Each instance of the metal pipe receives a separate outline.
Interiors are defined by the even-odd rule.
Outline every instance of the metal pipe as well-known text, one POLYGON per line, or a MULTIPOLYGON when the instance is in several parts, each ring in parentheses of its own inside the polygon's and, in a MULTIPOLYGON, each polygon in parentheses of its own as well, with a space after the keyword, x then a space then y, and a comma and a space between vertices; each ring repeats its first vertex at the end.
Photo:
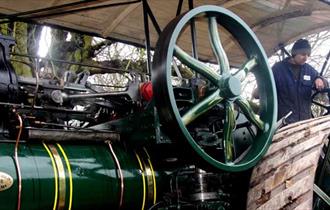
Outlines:
POLYGON ((114 73, 129 73, 133 72, 141 74, 142 73, 137 72, 133 70, 123 70, 115 68, 103 67, 95 65, 86 64, 70 61, 63 60, 59 59, 50 58, 46 58, 38 56, 34 56, 28 55, 23 54, 11 53, 11 55, 19 56, 21 57, 36 58, 48 61, 52 61, 57 62, 69 64, 81 66, 95 68, 106 70, 109 70, 114 73))
POLYGON ((30 68, 33 69, 33 68, 32 64, 24 61, 14 59, 10 59, 10 61, 24 64, 30 68))
POLYGON ((117 133, 113 132, 99 132, 84 130, 71 130, 49 129, 37 129, 27 128, 28 130, 28 138, 32 140, 49 141, 79 141, 92 142, 105 141, 110 139, 113 141, 119 141, 121 136, 117 133))
MULTIPOLYGON (((198 59, 197 45, 196 32, 195 21, 193 17, 190 21, 191 36, 192 42, 192 49, 193 57, 197 59, 198 59)), ((188 2, 189 8, 189 10, 192 10, 194 8, 193 4, 193 0, 189 0, 188 2)))
POLYGON ((148 4, 147 2, 146 4, 146 9, 147 13, 149 16, 154 27, 158 34, 159 35, 161 34, 161 30, 159 25, 155 17, 154 16, 152 11, 149 5, 148 4))
POLYGON ((322 67, 320 74, 322 76, 327 65, 328 61, 330 57, 330 48, 329 51, 326 57, 326 59, 322 67))
POLYGON ((120 197, 119 202, 118 209, 121 209, 123 203, 124 191, 124 178, 121 167, 120 163, 113 149, 110 141, 107 141, 107 143, 108 145, 112 155, 114 159, 118 170, 117 170, 119 175, 120 181, 120 197))
POLYGON ((288 55, 286 56, 291 57, 290 53, 286 50, 283 43, 279 43, 278 46, 281 51, 282 60, 286 57, 283 55, 288 55))
POLYGON ((313 190, 319 198, 320 197, 329 207, 330 205, 330 197, 319 187, 315 184, 313 186, 313 190))
POLYGON ((143 4, 143 11, 144 25, 145 39, 145 46, 147 53, 147 73, 148 75, 151 71, 151 54, 150 39, 149 28, 149 24, 147 10, 147 0, 142 0, 143 4))
POLYGON ((21 135, 23 127, 23 122, 21 117, 17 112, 16 115, 19 121, 19 129, 18 134, 16 140, 14 151, 14 157, 17 174, 18 184, 18 197, 17 206, 17 210, 20 210, 21 206, 21 200, 22 186, 22 182, 21 171, 19 162, 18 157, 18 148, 21 135))
MULTIPOLYGON (((92 114, 91 112, 83 111, 78 111, 70 109, 56 107, 50 106, 35 106, 34 109, 37 110, 46 111, 65 112, 72 115, 75 114, 82 114, 86 115, 88 114, 92 114)), ((0 106, 8 106, 19 109, 29 109, 33 107, 29 105, 23 104, 12 103, 4 102, 0 102, 0 106)))
POLYGON ((33 99, 32 104, 32 111, 35 106, 36 101, 37 97, 37 95, 39 87, 39 66, 38 64, 39 62, 36 58, 35 60, 36 64, 35 65, 35 71, 36 85, 33 99))
POLYGON ((176 13, 176 16, 180 15, 181 13, 182 8, 183 0, 179 0, 176 13))
POLYGON ((127 92, 123 91, 119 91, 117 92, 107 92, 97 93, 85 94, 81 94, 69 95, 62 93, 63 100, 64 99, 73 99, 90 98, 100 97, 111 96, 119 96, 126 95, 130 96, 129 95, 127 92))
MULTIPOLYGON (((74 126, 67 125, 63 124, 55 123, 50 123, 39 121, 34 121, 35 124, 42 125, 59 127, 64 128, 69 128, 81 131, 98 132, 113 133, 112 131, 97 129, 89 128, 74 126)), ((26 127, 29 128, 33 128, 31 127, 26 127)))

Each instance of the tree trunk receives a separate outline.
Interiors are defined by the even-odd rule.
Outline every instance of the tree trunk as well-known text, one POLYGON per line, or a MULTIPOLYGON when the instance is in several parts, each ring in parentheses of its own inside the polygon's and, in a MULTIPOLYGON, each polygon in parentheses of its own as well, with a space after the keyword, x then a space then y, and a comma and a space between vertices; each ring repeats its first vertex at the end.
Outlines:
MULTIPOLYGON (((51 46, 49 50, 49 54, 51 58, 82 63, 93 58, 94 54, 89 51, 92 47, 92 41, 93 37, 90 36, 71 33, 71 40, 67 41, 68 32, 62 30, 52 29, 52 42, 51 46)), ((56 62, 52 62, 50 68, 55 68, 55 71, 59 78, 61 77, 65 71, 71 70, 72 71, 81 71, 82 67, 77 65, 67 64, 56 62)))
MULTIPOLYGON (((16 41, 13 52, 19 54, 28 54, 27 45, 28 47, 28 34, 27 25, 26 23, 16 22, 14 25, 14 33, 13 35, 16 41)), ((18 75, 25 76, 31 76, 34 74, 32 73, 33 69, 29 66, 30 62, 29 58, 25 57, 17 56, 12 56, 12 63, 15 70, 18 75)))

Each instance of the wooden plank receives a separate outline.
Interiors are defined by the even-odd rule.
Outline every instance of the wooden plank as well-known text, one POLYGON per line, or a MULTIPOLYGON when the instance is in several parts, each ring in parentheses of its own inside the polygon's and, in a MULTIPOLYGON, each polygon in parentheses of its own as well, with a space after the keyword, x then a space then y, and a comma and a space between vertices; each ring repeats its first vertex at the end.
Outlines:
POLYGON ((106 26, 102 32, 103 37, 107 37, 125 18, 127 18, 128 15, 139 6, 141 5, 139 4, 133 4, 128 6, 123 10, 123 11, 119 13, 119 15, 114 18, 114 17, 107 18, 107 19, 103 22, 109 25, 107 28, 106 26))
POLYGON ((310 198, 307 199, 298 206, 295 208, 293 209, 296 210, 305 210, 310 209, 310 208, 312 205, 313 200, 311 196, 310 198))
POLYGON ((288 147, 284 148, 274 155, 264 159, 268 161, 263 161, 254 168, 252 176, 257 178, 258 177, 269 172, 270 171, 274 170, 278 167, 285 163, 293 158, 298 157, 306 151, 310 152, 314 147, 316 151, 317 150, 321 148, 318 148, 322 145, 325 134, 321 135, 323 136, 316 136, 301 143, 293 146, 289 145, 288 147))
POLYGON ((275 172, 271 176, 267 177, 264 179, 256 180, 256 182, 249 185, 254 186, 253 189, 248 192, 250 193, 249 197, 260 197, 262 193, 266 193, 270 192, 281 184, 284 183, 287 185, 289 185, 292 178, 293 177, 308 168, 314 167, 315 165, 314 161, 318 159, 320 152, 319 150, 312 152, 311 154, 293 162, 289 162, 277 168, 275 172), (305 164, 300 164, 303 163, 305 164))
POLYGON ((330 118, 327 116, 319 118, 307 120, 293 124, 281 129, 274 137, 273 142, 267 154, 253 170, 251 177, 247 203, 247 209, 302 209, 306 210, 311 209, 312 204, 314 177, 321 149, 330 132, 330 118))
POLYGON ((313 183, 313 177, 315 176, 306 176, 300 180, 289 188, 286 189, 273 198, 268 201, 256 209, 260 210, 279 209, 287 204, 291 202, 296 198, 305 193, 309 192, 311 196, 313 192, 310 188, 312 187, 313 183))

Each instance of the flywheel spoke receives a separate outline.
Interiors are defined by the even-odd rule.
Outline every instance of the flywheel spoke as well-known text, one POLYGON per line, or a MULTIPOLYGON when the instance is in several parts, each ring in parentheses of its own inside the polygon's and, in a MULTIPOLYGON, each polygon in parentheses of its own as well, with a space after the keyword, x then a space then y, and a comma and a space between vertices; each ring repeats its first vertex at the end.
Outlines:
POLYGON ((240 97, 234 102, 240 107, 240 108, 249 121, 257 127, 258 129, 263 131, 265 127, 264 122, 261 120, 260 120, 259 116, 256 115, 252 109, 248 101, 247 100, 240 97))
POLYGON ((219 96, 219 94, 220 90, 216 90, 210 95, 198 103, 185 113, 182 119, 183 122, 186 126, 198 117, 212 108, 223 100, 223 98, 219 96))
POLYGON ((225 161, 226 163, 230 163, 233 162, 234 156, 234 150, 233 137, 232 133, 236 123, 234 112, 234 106, 232 102, 228 101, 227 101, 225 105, 226 112, 226 116, 225 118, 223 131, 224 133, 223 135, 224 139, 223 144, 224 142, 224 149, 225 161))
POLYGON ((258 65, 257 61, 258 60, 254 57, 250 59, 242 65, 240 69, 233 74, 233 76, 234 76, 240 79, 240 81, 243 81, 246 77, 249 72, 256 66, 258 65))
POLYGON ((220 37, 218 31, 218 26, 217 22, 216 17, 212 16, 208 18, 209 32, 209 39, 210 39, 213 52, 215 55, 219 65, 220 65, 220 70, 221 74, 229 74, 230 67, 229 66, 229 62, 226 53, 223 48, 221 42, 220 37))
POLYGON ((175 47, 175 56, 184 64, 190 68, 203 76, 213 83, 215 85, 217 85, 219 80, 220 80, 220 75, 219 75, 212 69, 205 64, 194 58, 181 49, 180 47, 176 46, 175 47))

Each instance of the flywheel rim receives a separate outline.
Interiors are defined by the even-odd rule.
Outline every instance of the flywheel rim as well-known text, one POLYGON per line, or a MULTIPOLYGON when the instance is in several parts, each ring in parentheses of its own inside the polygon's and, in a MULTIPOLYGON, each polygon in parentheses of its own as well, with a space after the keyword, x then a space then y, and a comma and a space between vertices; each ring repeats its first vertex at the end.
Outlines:
POLYGON ((258 40, 252 31, 240 18, 228 10, 214 6, 200 6, 176 18, 167 25, 158 41, 155 53, 152 71, 152 79, 155 96, 156 105, 160 114, 162 120, 166 123, 176 124, 180 128, 183 137, 185 137, 192 148, 202 159, 215 168, 230 171, 240 171, 254 166, 266 151, 271 141, 275 128, 277 112, 277 101, 275 91, 275 86, 271 72, 266 60, 266 56, 258 40), (252 56, 259 57, 261 66, 265 72, 257 73, 257 79, 266 77, 269 82, 267 85, 259 84, 261 87, 261 98, 266 99, 266 103, 261 101, 262 108, 260 118, 265 122, 265 129, 263 134, 257 134, 264 137, 259 137, 258 144, 250 149, 244 158, 240 162, 233 164, 227 163, 223 163, 215 159, 208 154, 198 145, 190 134, 185 125, 180 114, 176 103, 171 80, 171 75, 170 70, 177 40, 182 30, 193 17, 204 14, 206 16, 216 16, 217 21, 224 19, 227 25, 221 25, 234 35, 246 53, 252 54, 252 56), (173 109, 171 110, 164 108, 164 102, 173 109), (246 36, 249 40, 245 43, 246 36), (165 63, 162 59, 166 56, 165 63), (172 35, 168 36, 169 32, 172 35))

